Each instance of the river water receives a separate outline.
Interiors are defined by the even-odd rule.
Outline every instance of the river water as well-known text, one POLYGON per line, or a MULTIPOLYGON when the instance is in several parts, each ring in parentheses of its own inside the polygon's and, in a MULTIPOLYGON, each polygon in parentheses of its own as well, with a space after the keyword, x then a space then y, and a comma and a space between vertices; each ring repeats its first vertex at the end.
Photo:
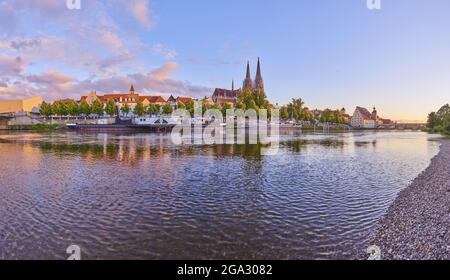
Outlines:
POLYGON ((283 135, 278 155, 262 156, 257 145, 193 145, 175 146, 168 135, 150 134, 81 134, 74 132, 46 134, 0 132, 0 259, 67 259, 66 248, 73 244, 80 246, 83 259, 347 259, 366 249, 367 241, 377 226, 377 222, 400 191, 428 166, 430 159, 439 151, 439 142, 431 141, 432 136, 416 132, 358 132, 354 133, 283 135))

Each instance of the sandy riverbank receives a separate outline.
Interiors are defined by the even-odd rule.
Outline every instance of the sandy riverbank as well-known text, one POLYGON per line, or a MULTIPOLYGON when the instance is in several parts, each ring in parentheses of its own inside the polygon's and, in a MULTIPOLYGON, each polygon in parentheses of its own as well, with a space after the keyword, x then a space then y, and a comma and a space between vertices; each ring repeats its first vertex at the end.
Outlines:
POLYGON ((370 244, 379 246, 381 249, 382 259, 408 259, 419 260, 440 259, 450 260, 450 140, 443 140, 441 145, 439 154, 433 158, 429 167, 413 181, 409 187, 402 191, 388 210, 370 244))

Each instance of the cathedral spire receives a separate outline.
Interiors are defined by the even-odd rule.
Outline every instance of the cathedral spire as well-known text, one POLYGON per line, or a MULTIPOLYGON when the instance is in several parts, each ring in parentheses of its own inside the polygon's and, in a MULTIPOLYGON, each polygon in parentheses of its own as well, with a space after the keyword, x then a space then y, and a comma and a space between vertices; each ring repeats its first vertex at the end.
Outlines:
POLYGON ((250 69, 250 64, 248 60, 247 64, 247 68, 246 77, 243 83, 243 89, 246 90, 250 89, 251 91, 253 88, 253 82, 251 78, 250 69))
POLYGON ((262 79, 261 69, 260 64, 260 59, 258 56, 257 68, 256 79, 262 79))
POLYGON ((250 64, 248 60, 247 62, 247 66, 246 79, 247 79, 251 78, 250 69, 250 64))
POLYGON ((255 89, 260 90, 264 92, 264 84, 262 76, 260 63, 260 59, 258 57, 257 69, 255 81, 255 89))

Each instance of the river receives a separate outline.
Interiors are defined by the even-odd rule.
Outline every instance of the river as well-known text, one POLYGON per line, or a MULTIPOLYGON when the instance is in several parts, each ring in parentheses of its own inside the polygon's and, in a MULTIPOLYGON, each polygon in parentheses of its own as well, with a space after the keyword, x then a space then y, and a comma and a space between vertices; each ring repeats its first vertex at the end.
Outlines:
POLYGON ((83 259, 348 259, 365 250, 370 236, 377 227, 377 223, 399 192, 427 167, 431 158, 439 151, 439 141, 430 141, 433 137, 421 132, 364 132, 325 134, 283 134, 278 155, 262 156, 257 145, 194 145, 174 146, 167 134, 82 134, 74 132, 48 133, 0 132, 0 259, 67 259, 66 248, 74 243, 80 247, 83 259))

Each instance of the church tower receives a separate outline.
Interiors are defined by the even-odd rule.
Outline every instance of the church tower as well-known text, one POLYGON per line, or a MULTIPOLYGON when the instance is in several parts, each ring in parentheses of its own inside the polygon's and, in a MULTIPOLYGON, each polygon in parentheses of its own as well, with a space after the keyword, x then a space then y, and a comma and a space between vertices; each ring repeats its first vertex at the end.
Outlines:
POLYGON ((243 90, 253 90, 253 82, 251 78, 250 70, 250 66, 248 61, 247 64, 247 70, 246 77, 243 83, 243 90))
POLYGON ((374 106, 372 114, 372 118, 376 123, 378 119, 377 111, 375 107, 374 106))
POLYGON ((264 92, 264 82, 262 76, 260 63, 260 59, 258 57, 257 69, 255 81, 255 89, 264 92))

